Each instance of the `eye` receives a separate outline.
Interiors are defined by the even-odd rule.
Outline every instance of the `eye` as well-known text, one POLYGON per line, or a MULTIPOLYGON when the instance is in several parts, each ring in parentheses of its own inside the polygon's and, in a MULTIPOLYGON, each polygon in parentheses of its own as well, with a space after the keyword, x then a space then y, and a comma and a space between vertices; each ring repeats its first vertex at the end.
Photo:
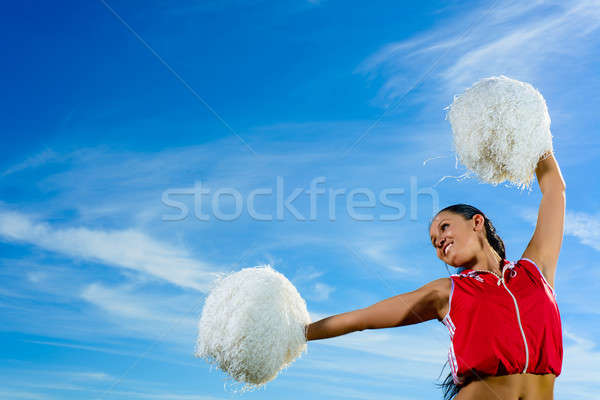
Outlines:
POLYGON ((445 230, 445 226, 446 227, 450 224, 446 223, 444 223, 441 227, 442 231, 445 230))

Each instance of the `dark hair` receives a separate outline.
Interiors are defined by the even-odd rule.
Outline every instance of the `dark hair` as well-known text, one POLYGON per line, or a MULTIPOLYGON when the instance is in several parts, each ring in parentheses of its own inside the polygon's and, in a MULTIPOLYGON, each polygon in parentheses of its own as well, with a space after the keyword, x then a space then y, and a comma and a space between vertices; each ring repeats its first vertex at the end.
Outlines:
MULTIPOLYGON (((506 256, 504 243, 496 231, 494 226, 484 213, 475 207, 465 204, 456 204, 447 207, 438 212, 436 215, 444 211, 446 211, 463 216, 464 219, 471 220, 475 214, 481 214, 484 218, 484 226, 485 228, 487 241, 500 257, 499 266, 501 270, 504 264, 503 262, 506 256)), ((443 400, 450 400, 457 395, 462 386, 466 385, 467 381, 460 386, 455 384, 452 377, 451 372, 441 384, 436 384, 443 392, 443 400)))

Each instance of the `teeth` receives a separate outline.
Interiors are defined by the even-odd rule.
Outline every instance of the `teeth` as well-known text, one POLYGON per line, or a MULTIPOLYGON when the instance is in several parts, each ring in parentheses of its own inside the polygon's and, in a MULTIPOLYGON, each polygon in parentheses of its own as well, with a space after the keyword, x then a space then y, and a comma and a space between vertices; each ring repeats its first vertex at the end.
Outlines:
POLYGON ((446 255, 449 249, 452 245, 452 243, 451 243, 447 245, 444 250, 444 254, 446 255))

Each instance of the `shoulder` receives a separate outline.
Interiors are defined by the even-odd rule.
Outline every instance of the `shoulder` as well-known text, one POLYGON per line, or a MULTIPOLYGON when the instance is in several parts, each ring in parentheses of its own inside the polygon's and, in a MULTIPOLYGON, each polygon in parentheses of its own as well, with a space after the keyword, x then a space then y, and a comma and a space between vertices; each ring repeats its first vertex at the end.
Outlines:
POLYGON ((445 278, 440 278, 432 281, 426 284, 425 287, 427 287, 431 290, 439 292, 443 294, 443 293, 447 293, 449 295, 451 290, 452 280, 450 277, 443 277, 445 278))
POLYGON ((443 316, 447 313, 449 302, 450 295, 452 290, 452 279, 448 277, 440 278, 432 281, 423 286, 421 289, 427 291, 433 302, 435 308, 437 312, 438 320, 442 320, 443 316))
POLYGON ((452 280, 449 276, 444 278, 440 278, 429 282, 416 290, 419 292, 430 295, 434 297, 438 297, 442 298, 445 297, 449 297, 452 287, 452 280))
POLYGON ((413 293, 417 294, 419 298, 426 298, 431 301, 448 300, 452 289, 452 280, 448 277, 440 278, 429 282, 415 290, 413 293))
POLYGON ((542 265, 540 267, 539 263, 530 258, 523 257, 517 261, 514 265, 520 265, 530 270, 532 274, 537 275, 535 276, 540 276, 542 280, 550 286, 554 292, 554 275, 550 275, 545 272, 542 265))

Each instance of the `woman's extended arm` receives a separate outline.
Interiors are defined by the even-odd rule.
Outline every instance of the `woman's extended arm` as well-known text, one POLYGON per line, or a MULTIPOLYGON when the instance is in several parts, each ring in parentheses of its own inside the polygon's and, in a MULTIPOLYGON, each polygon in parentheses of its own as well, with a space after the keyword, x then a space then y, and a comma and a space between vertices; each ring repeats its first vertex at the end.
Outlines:
POLYGON ((451 285, 450 278, 440 278, 425 285, 414 291, 398 295, 384 300, 365 308, 331 316, 310 324, 306 326, 306 335, 307 341, 329 338, 367 329, 379 329, 413 324, 430 320, 434 318, 443 319, 443 313, 447 308, 451 285))
POLYGON ((557 162, 552 152, 548 157, 538 162, 536 169, 536 176, 542 193, 542 197, 539 208, 536 227, 532 238, 522 256, 524 258, 528 258, 536 262, 549 283, 554 287, 554 278, 563 236, 566 201, 565 191, 566 185, 557 162))

